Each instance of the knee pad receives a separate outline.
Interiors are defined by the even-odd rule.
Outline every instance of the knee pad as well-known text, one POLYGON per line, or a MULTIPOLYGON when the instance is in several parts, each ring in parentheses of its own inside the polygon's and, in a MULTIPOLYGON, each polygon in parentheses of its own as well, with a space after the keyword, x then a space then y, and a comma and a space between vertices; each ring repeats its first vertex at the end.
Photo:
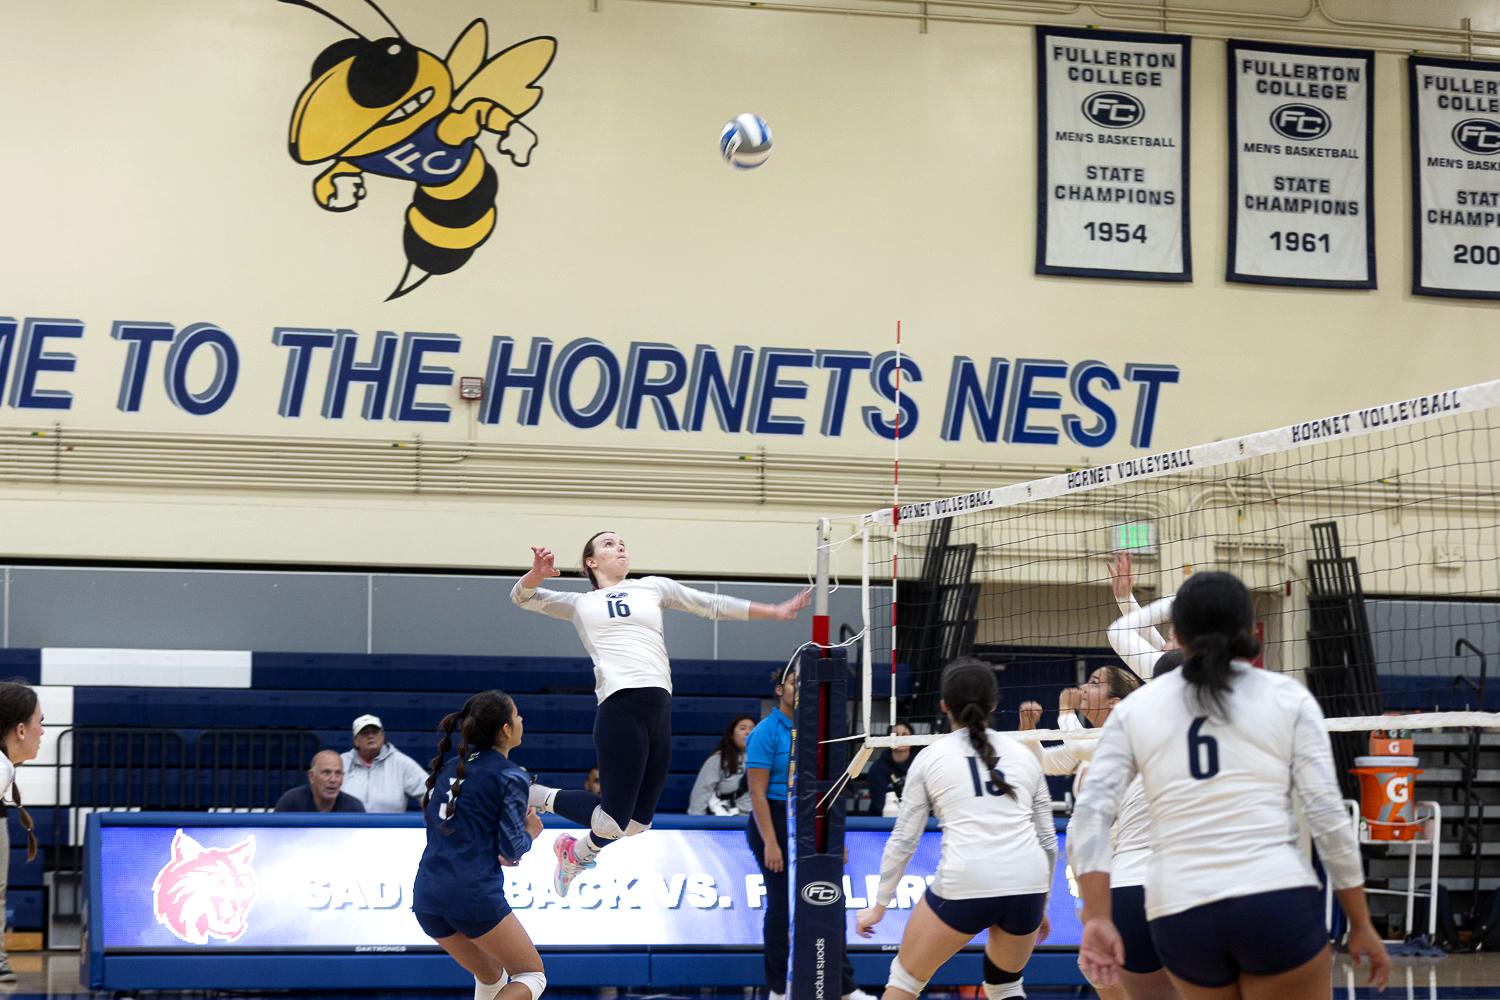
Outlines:
POLYGON ((983 953, 983 968, 984 974, 983 981, 987 984, 1004 985, 1020 981, 1022 977, 1022 972, 1009 972, 1002 969, 991 960, 987 953, 983 953))
POLYGON ((475 977, 475 989, 474 996, 475 1000, 493 1000, 509 981, 509 977, 503 970, 498 981, 492 984, 485 984, 475 977))
POLYGON ((615 819, 603 810, 602 806, 596 806, 591 818, 591 831, 599 840, 606 841, 618 839, 626 835, 615 819))
POLYGON ((893 988, 909 993, 915 996, 920 996, 928 981, 916 979, 899 963, 899 955, 892 960, 887 986, 888 989, 893 988))
POLYGON ((651 824, 644 824, 632 819, 628 824, 623 834, 626 838, 638 835, 647 831, 651 828, 651 824))
POLYGON ((532 1000, 539 1000, 546 985, 546 978, 543 971, 516 973, 510 977, 510 982, 523 984, 530 990, 532 1000))
POLYGON ((1018 974, 1011 974, 1016 977, 1010 982, 999 984, 986 980, 983 987, 988 1000, 1022 1000, 1026 997, 1022 977, 1018 974))

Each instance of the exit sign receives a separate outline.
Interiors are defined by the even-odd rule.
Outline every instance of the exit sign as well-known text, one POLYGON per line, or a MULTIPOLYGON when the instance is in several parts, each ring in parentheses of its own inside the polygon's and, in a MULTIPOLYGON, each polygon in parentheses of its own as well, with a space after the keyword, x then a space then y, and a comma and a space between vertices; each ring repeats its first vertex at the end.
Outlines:
POLYGON ((1154 524, 1148 522, 1116 525, 1114 529, 1113 552, 1156 553, 1156 545, 1154 524))

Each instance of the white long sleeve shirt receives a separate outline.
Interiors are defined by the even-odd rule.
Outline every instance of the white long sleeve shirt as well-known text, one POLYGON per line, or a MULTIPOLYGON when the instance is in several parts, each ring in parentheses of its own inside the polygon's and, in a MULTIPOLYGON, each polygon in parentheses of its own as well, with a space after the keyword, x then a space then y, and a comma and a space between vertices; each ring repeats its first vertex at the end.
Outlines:
POLYGON ((554 591, 545 588, 525 589, 518 579, 510 596, 518 607, 572 622, 594 664, 597 700, 602 702, 617 690, 656 687, 672 691, 670 662, 665 648, 663 610, 682 610, 705 618, 747 620, 751 601, 688 588, 668 578, 653 576, 626 580, 614 587, 597 589, 587 593, 554 591))
POLYGON ((941 857, 930 890, 943 899, 964 899, 1049 892, 1057 849, 1050 794, 1037 757, 1020 743, 993 731, 986 731, 998 757, 996 768, 1015 791, 1015 798, 997 793, 982 760, 977 758, 965 729, 947 735, 923 750, 909 767, 899 812, 883 853, 877 902, 889 907, 931 812, 937 816, 942 828, 941 857))
POLYGON ((1136 602, 1133 596, 1122 597, 1118 602, 1123 614, 1107 628, 1107 639, 1117 654, 1142 680, 1151 680, 1154 674, 1155 665, 1163 650, 1164 642, 1156 626, 1170 622, 1175 594, 1156 601, 1142 608, 1136 602))
POLYGON ((1291 796, 1296 795, 1334 889, 1352 888, 1364 881, 1359 848, 1341 802, 1322 712, 1309 692, 1293 679, 1235 660, 1230 690, 1225 699, 1228 721, 1216 721, 1201 708, 1179 669, 1156 679, 1118 704, 1105 726, 1077 804, 1069 850, 1076 874, 1111 871, 1111 829, 1134 776, 1141 775, 1148 810, 1150 856, 1145 884, 1148 918, 1154 919, 1227 898, 1319 884, 1298 846, 1291 796))

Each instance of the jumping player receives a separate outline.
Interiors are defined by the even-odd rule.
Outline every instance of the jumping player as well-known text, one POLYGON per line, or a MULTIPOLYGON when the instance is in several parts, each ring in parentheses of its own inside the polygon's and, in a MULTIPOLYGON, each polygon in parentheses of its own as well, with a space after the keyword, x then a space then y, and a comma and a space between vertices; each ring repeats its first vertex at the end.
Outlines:
POLYGON ((513 588, 512 599, 518 606, 572 622, 594 664, 598 707, 593 733, 600 769, 600 795, 534 785, 530 802, 540 812, 552 811, 591 831, 580 840, 563 834, 553 843, 557 862, 553 889, 565 897, 572 881, 612 841, 649 830, 671 762, 671 670, 664 639, 663 611, 673 608, 711 619, 767 619, 791 622, 809 603, 808 591, 776 606, 692 589, 662 576, 628 580, 629 558, 623 539, 606 530, 588 539, 581 562, 594 590, 587 594, 540 589, 541 581, 559 575, 550 549, 533 547, 533 567, 513 588))
POLYGON ((1349 954, 1371 964, 1371 982, 1383 989, 1391 965, 1367 912, 1359 848, 1342 806, 1321 710, 1307 690, 1289 677, 1251 667, 1247 660, 1258 652, 1249 593, 1236 577, 1213 572, 1192 575, 1179 590, 1171 619, 1185 662, 1118 705, 1105 726, 1075 813, 1070 851, 1084 903, 1080 964, 1090 978, 1111 986, 1126 956, 1120 935, 1111 918, 1111 829, 1132 780, 1139 772, 1149 808, 1149 844, 1145 897, 1152 941, 1184 1000, 1331 998, 1331 954, 1317 878, 1298 847, 1291 801, 1295 793, 1334 891, 1350 921, 1349 954))
POLYGON ((460 710, 443 718, 440 728, 444 735, 432 764, 423 806, 428 841, 414 883, 413 908, 420 927, 475 978, 475 1000, 539 1000, 546 984, 543 965, 531 939, 505 899, 503 866, 515 866, 542 829, 541 819, 527 806, 529 779, 525 770, 507 756, 521 742, 524 723, 510 696, 494 689, 471 697, 460 710), (460 736, 456 755, 444 764, 456 731, 460 736))
POLYGON ((1158 625, 1170 622, 1174 596, 1167 596, 1143 608, 1136 601, 1133 592, 1132 560, 1129 553, 1120 553, 1110 560, 1111 588, 1122 613, 1108 628, 1107 637, 1113 649, 1137 676, 1144 680, 1150 680, 1157 669, 1161 653, 1178 648, 1174 635, 1164 641, 1157 629, 1158 625))
POLYGON ((937 816, 943 831, 941 859, 932 883, 910 916, 882 1000, 915 1000, 937 969, 982 931, 989 931, 984 954, 984 988, 989 1000, 1025 997, 1021 973, 1036 943, 1048 935, 1046 908, 1057 852, 1050 793, 1037 758, 1019 743, 987 728, 999 698, 993 668, 977 659, 961 659, 947 665, 941 680, 942 705, 953 731, 921 752, 908 772, 900 810, 883 855, 877 902, 856 915, 856 931, 868 938, 890 904, 931 812, 937 816))

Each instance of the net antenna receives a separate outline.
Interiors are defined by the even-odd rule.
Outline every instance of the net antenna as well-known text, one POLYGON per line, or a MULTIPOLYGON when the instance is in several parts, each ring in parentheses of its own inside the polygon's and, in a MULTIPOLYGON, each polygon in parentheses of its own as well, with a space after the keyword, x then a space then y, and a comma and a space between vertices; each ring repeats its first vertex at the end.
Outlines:
POLYGON ((876 749, 931 743, 949 728, 936 707, 941 668, 955 655, 974 655, 994 665, 1001 692, 993 727, 1024 740, 1094 739, 1098 730, 1060 730, 1055 722, 1060 692, 1079 685, 1098 669, 1125 663, 1149 678, 1155 653, 1140 668, 1121 651, 1129 634, 1143 636, 1170 616, 1146 617, 1193 572, 1218 569, 1239 576, 1251 590, 1263 651, 1256 665, 1295 676, 1318 698, 1334 736, 1336 760, 1349 797, 1356 797, 1347 766, 1373 729, 1500 728, 1500 714, 1477 712, 1473 693, 1455 686, 1454 643, 1462 637, 1491 652, 1500 646, 1500 380, 1347 411, 1241 437, 1190 447, 1138 452, 1121 460, 1027 479, 1027 472, 1002 466, 990 481, 962 482, 963 470, 943 469, 942 487, 968 491, 926 501, 905 501, 900 476, 900 408, 897 404, 891 505, 831 521, 849 524, 862 557, 862 744, 844 779, 856 777, 876 749), (875 736, 873 664, 889 662, 890 721, 910 721, 921 736, 875 736), (1125 553, 1132 557, 1121 597, 1115 598, 1107 561, 1125 553), (952 579, 933 568, 957 546, 973 559, 952 579), (1041 722, 1026 732, 1017 710, 1025 700, 1043 704, 1041 722))

